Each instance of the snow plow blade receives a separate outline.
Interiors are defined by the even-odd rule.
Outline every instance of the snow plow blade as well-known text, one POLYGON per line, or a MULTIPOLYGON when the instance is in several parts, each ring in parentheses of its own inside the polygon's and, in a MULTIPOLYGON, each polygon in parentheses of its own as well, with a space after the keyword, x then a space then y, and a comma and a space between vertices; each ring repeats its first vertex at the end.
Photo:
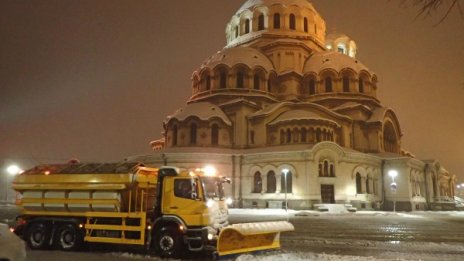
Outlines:
POLYGON ((242 253, 274 249, 280 248, 280 232, 293 231, 294 227, 291 223, 284 221, 278 221, 276 222, 267 222, 247 223, 230 225, 221 230, 217 243, 217 252, 219 256, 233 255, 242 253))

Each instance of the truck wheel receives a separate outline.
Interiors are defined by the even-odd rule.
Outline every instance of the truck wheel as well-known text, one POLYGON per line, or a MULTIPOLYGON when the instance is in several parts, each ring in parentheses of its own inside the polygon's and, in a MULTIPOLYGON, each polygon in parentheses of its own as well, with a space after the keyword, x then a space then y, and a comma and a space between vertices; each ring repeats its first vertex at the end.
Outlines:
POLYGON ((57 245, 59 249, 66 251, 71 251, 76 250, 82 245, 83 241, 83 237, 82 232, 77 229, 75 225, 71 224, 64 224, 58 227, 54 240, 56 246, 57 245))
POLYGON ((31 249, 46 249, 49 245, 51 235, 50 227, 45 224, 40 222, 36 222, 31 224, 30 225, 27 229, 25 236, 25 239, 31 249))
POLYGON ((182 238, 180 234, 176 229, 170 227, 160 231, 155 237, 154 243, 155 251, 162 257, 172 258, 176 258, 180 257, 181 253, 181 248, 182 244, 181 239, 182 238))

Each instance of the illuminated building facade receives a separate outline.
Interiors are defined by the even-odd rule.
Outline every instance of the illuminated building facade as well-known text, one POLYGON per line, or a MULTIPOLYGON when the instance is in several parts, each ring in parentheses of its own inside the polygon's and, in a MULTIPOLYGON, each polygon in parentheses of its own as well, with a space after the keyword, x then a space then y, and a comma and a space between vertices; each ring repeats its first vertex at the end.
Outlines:
POLYGON ((289 207, 296 209, 312 209, 317 203, 337 203, 350 204, 359 209, 391 209, 395 200, 397 210, 410 210, 448 207, 445 201, 454 197, 455 176, 450 174, 436 161, 423 161, 402 150, 400 124, 393 110, 381 104, 377 96, 378 77, 356 58, 357 44, 346 35, 326 35, 326 24, 310 2, 303 0, 248 0, 232 17, 226 28, 227 45, 220 51, 207 58, 192 75, 192 95, 186 106, 178 110, 164 121, 164 137, 151 143, 155 152, 150 155, 134 157, 130 160, 140 160, 153 165, 171 165, 183 167, 197 167, 204 164, 212 164, 234 181, 230 191, 239 207, 280 207, 287 193, 289 207), (392 170, 397 171, 395 192, 389 189, 393 179, 387 174, 392 170))

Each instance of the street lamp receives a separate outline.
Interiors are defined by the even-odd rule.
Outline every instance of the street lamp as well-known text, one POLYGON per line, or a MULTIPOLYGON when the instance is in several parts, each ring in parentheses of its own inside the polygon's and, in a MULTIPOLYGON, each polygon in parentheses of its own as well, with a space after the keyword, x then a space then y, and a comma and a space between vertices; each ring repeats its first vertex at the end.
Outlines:
POLYGON ((284 173, 284 177, 285 193, 285 209, 287 213, 288 211, 287 194, 287 175, 289 171, 289 170, 285 168, 286 169, 282 169, 283 175, 284 173))
POLYGON ((20 173, 21 172, 23 171, 16 165, 11 165, 9 166, 8 166, 6 170, 7 170, 7 171, 10 175, 14 176, 20 173))
MULTIPOLYGON (((9 175, 10 176, 15 176, 23 172, 23 170, 18 166, 14 164, 7 167, 6 170, 9 175)), ((6 175, 5 186, 5 197, 4 197, 6 202, 8 202, 8 194, 9 187, 8 189, 9 181, 9 177, 7 176, 6 175)))
MULTIPOLYGON (((388 175, 391 177, 392 181, 390 185, 390 188, 392 192, 392 194, 396 194, 397 188, 397 182, 396 184, 395 179, 398 175, 398 171, 394 170, 389 170, 388 175)), ((396 196, 393 196, 393 212, 396 212, 396 196)))

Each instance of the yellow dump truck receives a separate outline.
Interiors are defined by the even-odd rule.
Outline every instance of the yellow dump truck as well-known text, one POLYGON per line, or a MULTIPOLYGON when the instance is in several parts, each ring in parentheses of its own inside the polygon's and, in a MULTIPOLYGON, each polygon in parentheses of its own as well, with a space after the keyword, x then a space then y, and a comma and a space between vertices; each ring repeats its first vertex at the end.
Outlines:
POLYGON ((190 251, 204 251, 219 257, 232 254, 278 248, 280 232, 293 230, 293 226, 287 222, 271 222, 249 223, 229 225, 227 204, 224 195, 223 184, 229 180, 210 171, 196 170, 183 170, 173 167, 151 168, 135 163, 97 163, 93 164, 66 164, 40 165, 24 172, 13 180, 13 188, 21 194, 18 204, 22 210, 16 229, 17 234, 22 236, 31 249, 45 249, 53 247, 63 250, 76 250, 85 242, 92 242, 143 246, 163 257, 177 257, 190 251))

